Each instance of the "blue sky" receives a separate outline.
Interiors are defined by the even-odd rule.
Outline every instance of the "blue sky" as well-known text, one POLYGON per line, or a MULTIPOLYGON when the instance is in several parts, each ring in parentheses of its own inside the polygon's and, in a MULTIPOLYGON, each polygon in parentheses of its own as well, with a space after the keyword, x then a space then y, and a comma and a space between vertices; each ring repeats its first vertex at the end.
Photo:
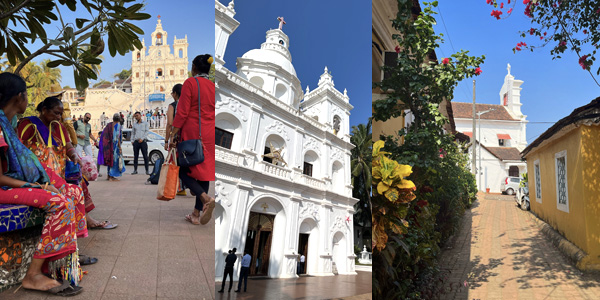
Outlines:
MULTIPOLYGON (((574 109, 588 103, 600 95, 600 88, 595 83, 588 72, 579 67, 577 54, 570 52, 565 52, 561 59, 552 60, 549 47, 535 49, 533 53, 528 50, 513 54, 512 49, 516 44, 523 41, 529 45, 540 45, 540 40, 533 38, 521 38, 519 33, 532 27, 530 19, 523 14, 524 6, 521 1, 517 1, 512 15, 505 19, 497 20, 489 15, 494 7, 486 4, 485 0, 463 1, 439 1, 439 7, 433 10, 442 13, 435 16, 439 24, 434 28, 437 33, 443 33, 445 42, 436 53, 440 60, 461 49, 469 50, 471 55, 479 56, 483 54, 487 57, 481 68, 483 73, 476 77, 476 98, 478 103, 500 104, 499 92, 507 71, 507 63, 511 64, 511 73, 516 79, 523 80, 521 93, 522 111, 530 122, 527 128, 527 140, 529 144, 555 122, 571 113, 574 109)), ((467 79, 456 88, 453 102, 472 102, 472 79, 467 79)))
MULTIPOLYGON (((286 22, 282 30, 288 35, 292 61, 304 91, 308 85, 311 90, 317 87, 319 77, 327 66, 333 78, 336 88, 342 92, 347 88, 350 102, 355 108, 351 111, 350 126, 366 122, 371 114, 371 1, 318 1, 312 0, 296 1, 254 0, 252 1, 235 1, 236 19, 241 23, 229 40, 224 58, 228 69, 236 72, 235 59, 250 50, 259 48, 265 40, 266 31, 278 27, 277 16, 283 16, 286 22)), ((228 5, 230 0, 220 0, 224 5, 228 5)))
MULTIPOLYGON (((142 38, 145 38, 146 46, 150 45, 151 33, 155 30, 157 22, 157 15, 161 16, 163 29, 168 33, 167 43, 172 46, 174 37, 183 38, 187 33, 188 43, 188 58, 190 63, 187 68, 191 68, 191 62, 196 55, 208 53, 214 55, 214 7, 212 2, 207 0, 170 0, 168 1, 146 1, 144 12, 150 14, 152 18, 145 20, 132 22, 144 31, 142 38)), ((113 75, 124 69, 131 69, 131 52, 122 57, 117 53, 115 57, 111 57, 107 45, 103 54, 105 60, 101 65, 101 72, 98 78, 113 81, 113 75)), ((80 18, 86 18, 90 15, 80 4, 74 13, 61 5, 61 12, 66 21, 74 22, 76 16, 80 18)), ((75 88, 72 67, 60 67, 63 78, 61 84, 64 86, 68 85, 75 88)), ((48 37, 55 36, 58 31, 51 26, 47 26, 48 37)), ((46 56, 41 56, 34 61, 40 61, 45 58, 54 58, 46 56)), ((37 43, 37 47, 32 49, 37 49, 42 45, 37 43)), ((107 36, 104 36, 105 42, 107 42, 107 36)), ((90 86, 96 82, 92 81, 90 86)))

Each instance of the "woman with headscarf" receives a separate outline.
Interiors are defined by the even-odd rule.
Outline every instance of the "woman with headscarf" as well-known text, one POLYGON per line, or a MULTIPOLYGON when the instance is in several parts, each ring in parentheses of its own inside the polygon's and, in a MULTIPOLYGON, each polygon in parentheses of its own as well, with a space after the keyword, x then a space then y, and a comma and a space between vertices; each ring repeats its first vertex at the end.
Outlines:
POLYGON ((121 146, 122 142, 122 130, 120 122, 121 120, 119 112, 113 115, 113 122, 106 125, 102 133, 101 152, 102 150, 103 165, 107 166, 108 170, 108 181, 121 181, 118 179, 126 170, 123 162, 121 146))
POLYGON ((81 190, 78 186, 65 183, 56 173, 47 171, 37 158, 19 139, 10 121, 15 115, 24 113, 28 103, 27 90, 25 82, 20 76, 10 73, 1 73, 0 78, 0 188, 0 204, 18 204, 36 207, 45 211, 45 220, 40 239, 35 251, 29 268, 22 282, 22 286, 27 289, 37 290, 64 296, 74 295, 81 292, 82 288, 77 286, 81 276, 81 271, 77 263, 77 238, 87 236, 86 221, 85 217, 82 213, 84 201, 81 190), (63 278, 62 282, 46 276, 42 271, 43 266, 56 279, 60 274, 63 278))
POLYGON ((202 163, 189 167, 181 167, 179 175, 184 184, 196 195, 196 202, 193 212, 184 218, 194 225, 205 224, 210 221, 216 200, 208 195, 209 182, 215 180, 215 84, 207 78, 213 59, 209 54, 194 57, 192 67, 192 77, 187 79, 183 85, 175 116, 169 136, 170 147, 175 147, 176 142, 198 139, 201 137, 204 150, 205 159, 202 163), (179 139, 173 143, 173 137, 179 134, 179 139))

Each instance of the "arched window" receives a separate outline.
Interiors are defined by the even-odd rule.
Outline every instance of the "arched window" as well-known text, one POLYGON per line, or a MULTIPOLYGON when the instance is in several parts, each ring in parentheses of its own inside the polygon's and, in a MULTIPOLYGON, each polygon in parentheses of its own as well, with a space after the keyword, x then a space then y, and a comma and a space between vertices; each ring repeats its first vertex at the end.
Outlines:
POLYGON ((183 49, 179 49, 179 58, 183 58, 183 49))
POLYGON ((137 53, 137 61, 140 61, 141 59, 141 55, 138 51, 137 53))
POLYGON ((287 89, 284 84, 278 83, 280 84, 277 84, 275 92, 275 97, 281 100, 284 100, 281 98, 283 98, 287 91, 287 89))
POLYGON ((158 68, 156 72, 157 74, 157 76, 163 76, 163 72, 162 68, 158 68))
POLYGON ((165 90, 163 86, 160 86, 160 92, 164 92, 165 90))
POLYGON ((258 87, 262 89, 264 84, 264 80, 262 78, 258 76, 255 76, 251 78, 250 81, 252 83, 258 87))
POLYGON ((340 127, 341 119, 338 115, 335 115, 333 119, 333 126, 334 134, 336 134, 340 131, 340 127))
MULTIPOLYGON (((162 35, 161 33, 157 33, 156 38, 156 45, 162 45, 162 35)), ((159 55, 160 57, 160 54, 159 55)))
POLYGON ((136 72, 136 78, 139 78, 139 72, 136 72))
POLYGON ((321 178, 320 173, 319 167, 320 167, 319 157, 314 151, 310 150, 305 153, 304 157, 303 174, 309 176, 317 178, 321 178))

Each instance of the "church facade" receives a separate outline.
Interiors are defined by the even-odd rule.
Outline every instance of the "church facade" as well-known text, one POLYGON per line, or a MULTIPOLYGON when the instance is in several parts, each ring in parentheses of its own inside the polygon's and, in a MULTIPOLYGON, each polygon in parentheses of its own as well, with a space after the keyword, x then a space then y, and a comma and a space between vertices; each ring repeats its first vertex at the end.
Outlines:
POLYGON ((100 130, 99 117, 104 112, 109 116, 117 112, 134 111, 141 111, 145 109, 152 109, 161 108, 166 112, 168 104, 173 101, 171 94, 172 87, 176 84, 184 82, 188 77, 188 59, 187 52, 188 44, 186 35, 182 40, 174 37, 172 46, 167 43, 168 33, 163 29, 161 20, 159 15, 155 30, 151 35, 151 42, 147 47, 144 39, 142 39, 143 48, 132 52, 131 77, 127 80, 118 80, 108 88, 86 88, 84 106, 80 103, 71 107, 72 113, 78 116, 88 112, 92 114, 91 123, 95 130, 100 130))
MULTIPOLYGON (((527 145, 526 132, 527 121, 521 110, 521 90, 522 80, 517 80, 510 72, 510 65, 508 65, 508 72, 499 93, 500 104, 476 104, 475 113, 481 113, 481 120, 476 116, 476 136, 471 140, 476 140, 477 157, 476 166, 478 170, 476 177, 479 190, 484 192, 488 187, 492 193, 500 193, 502 182, 509 176, 518 177, 527 171, 527 165, 521 158, 520 152, 524 150, 527 145)), ((473 133, 472 103, 452 102, 452 107, 456 130, 472 137, 473 133)))
MULTIPOLYGON (((340 92, 335 88, 332 76, 326 66, 316 89, 303 91, 293 65, 289 45, 291 40, 283 31, 284 18, 280 18, 279 29, 268 30, 260 49, 251 49, 237 60, 237 72, 225 68, 224 54, 229 37, 240 24, 235 18, 233 0, 228 7, 215 0, 215 82, 217 87, 216 100, 216 160, 215 259, 216 281, 222 280, 225 257, 232 248, 237 248, 238 257, 245 251, 251 255, 250 275, 274 278, 290 278, 298 276, 298 257, 303 254, 306 258, 304 273, 317 276, 340 274, 354 274, 353 205, 359 201, 352 197, 350 166, 350 151, 354 146, 350 143, 349 120, 351 105, 346 91, 340 92)), ((238 261, 234 273, 237 279, 240 266, 238 261)))

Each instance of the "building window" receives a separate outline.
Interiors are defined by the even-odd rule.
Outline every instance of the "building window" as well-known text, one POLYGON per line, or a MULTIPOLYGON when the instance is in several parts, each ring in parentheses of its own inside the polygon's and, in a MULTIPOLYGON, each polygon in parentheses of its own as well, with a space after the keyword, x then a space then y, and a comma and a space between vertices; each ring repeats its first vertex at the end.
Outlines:
POLYGON ((541 181, 541 177, 540 164, 539 160, 535 160, 537 161, 534 161, 534 185, 536 197, 536 201, 540 203, 542 203, 542 198, 541 181))
MULTIPOLYGON (((508 172, 510 177, 519 177, 519 168, 516 166, 510 166, 508 172)), ((517 183, 521 181, 519 180, 517 180, 517 183)))
POLYGON ((313 177, 312 176, 313 166, 311 163, 305 162, 304 161, 304 165, 303 174, 309 176, 313 177))
MULTIPOLYGON (((157 33, 156 38, 156 45, 162 45, 162 35, 161 33, 157 33)), ((159 51, 159 55, 160 57, 160 53, 159 51)))
POLYGON ((139 52, 137 54, 137 61, 140 61, 141 60, 141 56, 139 52))
POLYGON ((162 86, 160 86, 160 92, 164 92, 165 90, 166 89, 162 86))
MULTIPOLYGON (((264 156, 263 157, 263 161, 270 163, 273 163, 272 158, 264 156)), ((265 147, 264 151, 264 155, 266 155, 271 153, 271 149, 269 147, 265 147)))
POLYGON ((334 134, 336 134, 340 131, 340 127, 341 119, 339 116, 335 115, 333 119, 333 124, 334 134))
POLYGON ((182 75, 183 77, 184 73, 184 69, 180 69, 180 75, 182 75))
POLYGON ((499 146, 505 146, 505 140, 504 139, 500 139, 498 140, 499 146))
POLYGON ((233 133, 223 130, 219 128, 215 127, 215 144, 224 148, 231 149, 232 141, 233 137, 233 133))
POLYGON ((179 58, 183 58, 183 50, 181 49, 179 49, 179 58))
POLYGON ((149 77, 149 71, 146 71, 145 73, 145 77, 149 77))
POLYGON ((156 74, 157 72, 157 76, 163 76, 163 72, 161 68, 157 69, 156 74))
POLYGON ((139 72, 136 72, 136 78, 139 78, 139 72))
POLYGON ((170 76, 174 76, 174 70, 170 70, 170 76))
POLYGON ((557 209, 569 213, 568 198, 568 193, 567 170, 566 150, 564 150, 555 154, 555 163, 557 200, 557 209))

